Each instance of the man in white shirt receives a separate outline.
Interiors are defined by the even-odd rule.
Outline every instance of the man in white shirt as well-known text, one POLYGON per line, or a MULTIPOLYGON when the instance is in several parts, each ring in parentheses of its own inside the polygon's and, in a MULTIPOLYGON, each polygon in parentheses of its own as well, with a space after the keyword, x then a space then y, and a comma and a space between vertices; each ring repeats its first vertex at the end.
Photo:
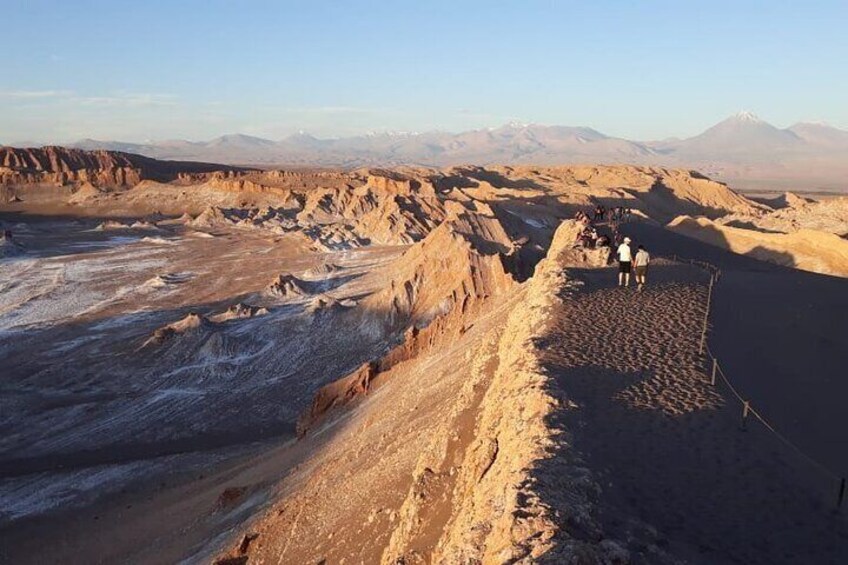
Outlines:
POLYGON ((630 246, 631 239, 629 237, 625 237, 622 244, 618 248, 616 253, 619 264, 619 286, 629 286, 632 260, 632 254, 630 246))
POLYGON ((639 290, 641 291, 646 282, 646 274, 648 265, 650 262, 650 256, 643 246, 639 245, 633 262, 635 269, 635 279, 639 290))

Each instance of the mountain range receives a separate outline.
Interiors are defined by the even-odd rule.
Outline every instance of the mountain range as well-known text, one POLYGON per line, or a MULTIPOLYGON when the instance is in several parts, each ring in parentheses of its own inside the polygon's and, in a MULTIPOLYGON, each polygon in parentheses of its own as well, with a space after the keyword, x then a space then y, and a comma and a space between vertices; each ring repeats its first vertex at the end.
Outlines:
POLYGON ((214 162, 235 165, 316 167, 343 167, 412 165, 443 166, 461 164, 498 164, 633 163, 691 168, 744 189, 848 191, 848 132, 825 124, 801 123, 782 130, 748 112, 739 112, 692 138, 657 141, 637 141, 609 136, 588 127, 552 126, 533 124, 508 124, 498 128, 461 132, 383 133, 322 140, 302 132, 276 141, 240 134, 232 134, 201 142, 173 140, 141 144, 87 139, 71 144, 73 148, 115 150, 168 160, 214 162))

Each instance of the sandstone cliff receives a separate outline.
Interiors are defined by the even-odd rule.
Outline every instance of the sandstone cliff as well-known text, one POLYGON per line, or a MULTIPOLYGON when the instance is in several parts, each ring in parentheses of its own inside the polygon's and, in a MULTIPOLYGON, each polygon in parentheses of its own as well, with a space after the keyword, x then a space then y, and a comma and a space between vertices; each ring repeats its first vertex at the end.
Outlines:
POLYGON ((196 175, 204 175, 218 171, 231 171, 242 170, 234 167, 200 163, 162 161, 137 155, 113 151, 86 151, 55 146, 46 146, 39 148, 26 148, 0 147, 0 185, 26 185, 30 184, 63 185, 79 183, 87 183, 99 187, 131 187, 146 179, 167 182, 183 179, 197 179, 196 175))

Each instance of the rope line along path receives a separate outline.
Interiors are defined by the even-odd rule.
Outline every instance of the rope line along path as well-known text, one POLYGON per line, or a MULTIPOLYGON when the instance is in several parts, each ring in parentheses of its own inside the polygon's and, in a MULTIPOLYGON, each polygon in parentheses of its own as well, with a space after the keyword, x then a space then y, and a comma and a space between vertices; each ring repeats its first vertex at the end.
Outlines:
POLYGON ((837 485, 835 511, 840 512, 844 501, 846 490, 846 478, 838 474, 805 452, 782 434, 753 407, 750 401, 741 395, 721 367, 718 360, 706 344, 709 325, 709 316, 712 304, 712 295, 715 285, 721 277, 721 270, 715 265, 706 262, 685 258, 674 254, 666 258, 679 263, 687 263, 707 271, 710 275, 704 319, 701 337, 699 353, 706 356, 705 360, 712 363, 711 376, 711 385, 716 386, 718 376, 731 393, 742 405, 741 429, 745 431, 749 415, 755 418, 782 443, 790 448, 837 485))

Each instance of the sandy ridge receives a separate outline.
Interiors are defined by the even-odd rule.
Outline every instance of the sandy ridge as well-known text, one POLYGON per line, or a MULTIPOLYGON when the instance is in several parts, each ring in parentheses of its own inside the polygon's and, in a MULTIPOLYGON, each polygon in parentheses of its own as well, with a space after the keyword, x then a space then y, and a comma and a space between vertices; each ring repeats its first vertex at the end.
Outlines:
MULTIPOLYGON (((561 520, 538 494, 531 471, 537 462, 550 456, 555 445, 564 440, 545 422, 560 403, 548 391, 548 379, 540 363, 541 353, 535 341, 544 334, 559 292, 568 282, 563 267, 567 263, 598 259, 583 256, 583 252, 570 249, 579 226, 568 220, 557 230, 548 255, 538 266, 535 275, 527 284, 524 298, 510 316, 501 338, 498 353, 500 362, 492 383, 484 398, 475 440, 459 477, 454 498, 461 501, 438 549, 433 556, 433 562, 533 563, 554 548, 554 536, 562 532, 558 524, 561 520)), ((563 494, 574 502, 570 521, 581 523, 593 521, 588 502, 595 487, 588 477, 589 472, 575 461, 562 481, 563 494)), ((597 551, 576 540, 558 545, 557 556, 563 560, 597 551)), ((569 455, 560 451, 560 457, 569 455)))

